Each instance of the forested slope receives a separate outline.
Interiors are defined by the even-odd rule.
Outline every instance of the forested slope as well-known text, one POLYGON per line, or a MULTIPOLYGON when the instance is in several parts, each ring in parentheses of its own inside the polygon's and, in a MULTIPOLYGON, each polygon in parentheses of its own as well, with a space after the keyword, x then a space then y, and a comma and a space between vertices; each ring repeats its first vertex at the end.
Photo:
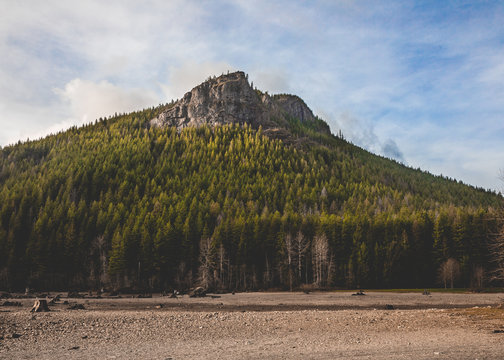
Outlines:
POLYGON ((115 117, 41 139, 9 146, 0 151, 0 289, 32 287, 42 289, 125 287, 144 289, 186 288, 199 284, 216 289, 258 289, 275 287, 290 288, 306 283, 335 287, 425 287, 438 285, 438 268, 450 257, 460 263, 461 275, 456 285, 472 286, 482 269, 488 268, 486 239, 495 231, 494 211, 502 200, 500 196, 447 179, 409 168, 390 160, 373 155, 341 139, 317 130, 324 124, 320 119, 308 124, 289 118, 289 133, 296 141, 285 142, 246 126, 232 125, 178 129, 149 127, 148 122, 167 106, 115 117))

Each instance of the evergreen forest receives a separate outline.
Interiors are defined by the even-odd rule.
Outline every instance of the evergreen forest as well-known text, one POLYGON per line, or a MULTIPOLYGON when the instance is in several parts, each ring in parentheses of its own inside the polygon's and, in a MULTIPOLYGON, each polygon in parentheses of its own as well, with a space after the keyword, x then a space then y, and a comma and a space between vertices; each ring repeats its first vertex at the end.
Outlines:
POLYGON ((483 285, 490 263, 487 243, 497 230, 496 213, 502 201, 499 194, 428 173, 367 152, 344 139, 318 130, 325 123, 307 124, 290 118, 290 135, 300 141, 289 143, 246 125, 232 125, 178 129, 149 127, 147 123, 167 105, 127 114, 118 115, 37 140, 17 143, 0 149, 0 289, 19 290, 28 287, 41 290, 88 289, 133 289, 155 291, 203 286, 212 290, 294 289, 309 285, 321 288, 418 288, 442 286, 478 287, 483 285), (456 272, 456 277, 442 283, 447 265, 456 272))

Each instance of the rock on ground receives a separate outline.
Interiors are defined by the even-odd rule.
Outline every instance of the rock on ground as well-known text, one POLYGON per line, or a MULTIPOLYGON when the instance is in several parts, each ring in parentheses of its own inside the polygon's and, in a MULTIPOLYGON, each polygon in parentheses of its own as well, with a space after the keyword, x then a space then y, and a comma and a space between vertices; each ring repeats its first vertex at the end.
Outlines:
MULTIPOLYGON (((486 306, 466 309, 440 309, 386 310, 382 308, 372 309, 252 311, 244 310, 253 295, 222 296, 225 302, 246 303, 238 310, 199 310, 196 306, 189 311, 166 306, 157 308, 150 303, 193 302, 188 296, 181 299, 130 299, 139 306, 120 309, 126 302, 112 299, 105 307, 105 301, 85 306, 91 310, 71 311, 65 306, 54 306, 49 313, 30 314, 27 309, 15 307, 0 311, 0 359, 84 359, 91 358, 206 359, 210 358, 227 359, 327 359, 342 358, 397 359, 464 359, 468 358, 501 359, 504 352, 504 334, 493 330, 504 329, 504 310, 486 306)), ((307 295, 300 294, 290 300, 304 301, 307 295)), ((310 302, 317 303, 317 294, 309 294, 310 302)), ((385 299, 391 303, 395 296, 385 299)), ((222 300, 203 300, 209 302, 222 300)))

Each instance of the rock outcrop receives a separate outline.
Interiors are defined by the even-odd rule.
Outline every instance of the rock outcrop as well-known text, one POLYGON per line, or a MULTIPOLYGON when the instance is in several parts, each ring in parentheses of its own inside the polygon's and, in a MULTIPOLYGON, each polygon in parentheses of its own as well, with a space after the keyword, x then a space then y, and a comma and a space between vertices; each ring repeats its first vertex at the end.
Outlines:
POLYGON ((274 98, 276 104, 280 106, 286 113, 293 117, 298 119, 302 122, 314 121, 315 117, 312 112, 302 99, 296 96, 290 95, 276 95, 274 98))
POLYGON ((246 123, 255 128, 260 126, 264 129, 276 130, 277 129, 288 128, 288 118, 296 118, 302 122, 314 121, 315 117, 303 100, 296 96, 288 95, 280 95, 270 96, 253 89, 249 83, 247 75, 243 72, 239 71, 215 78, 211 78, 193 89, 169 107, 158 116, 150 121, 150 126, 174 126, 181 129, 186 127, 208 125, 212 126, 237 123, 242 125, 246 123))

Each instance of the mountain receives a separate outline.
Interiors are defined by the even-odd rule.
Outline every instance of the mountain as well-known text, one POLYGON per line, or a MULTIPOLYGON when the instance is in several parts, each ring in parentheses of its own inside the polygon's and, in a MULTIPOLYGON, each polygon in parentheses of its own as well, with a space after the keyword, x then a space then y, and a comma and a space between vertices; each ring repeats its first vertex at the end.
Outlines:
POLYGON ((313 113, 301 98, 286 94, 271 96, 253 88, 244 72, 240 71, 214 78, 210 78, 205 82, 185 94, 183 98, 173 103, 150 121, 150 125, 156 127, 175 127, 180 130, 186 127, 212 126, 234 124, 242 125, 246 124, 255 129, 262 128, 264 134, 274 138, 280 138, 287 142, 293 141, 291 123, 299 121, 303 126, 315 128, 319 133, 330 134, 329 126, 323 121, 315 117, 313 113))
POLYGON ((329 287, 427 287, 439 285, 447 269, 460 275, 455 280, 455 286, 477 286, 490 266, 486 240, 496 232, 495 210, 503 200, 500 195, 427 173, 372 154, 331 133, 326 123, 315 116, 301 98, 290 95, 269 95, 253 88, 244 73, 238 72, 209 79, 177 101, 157 107, 103 119, 40 139, 6 147, 0 150, 0 289, 66 289, 133 288, 145 291, 188 288, 199 284, 212 289, 241 290, 308 286, 329 287))

